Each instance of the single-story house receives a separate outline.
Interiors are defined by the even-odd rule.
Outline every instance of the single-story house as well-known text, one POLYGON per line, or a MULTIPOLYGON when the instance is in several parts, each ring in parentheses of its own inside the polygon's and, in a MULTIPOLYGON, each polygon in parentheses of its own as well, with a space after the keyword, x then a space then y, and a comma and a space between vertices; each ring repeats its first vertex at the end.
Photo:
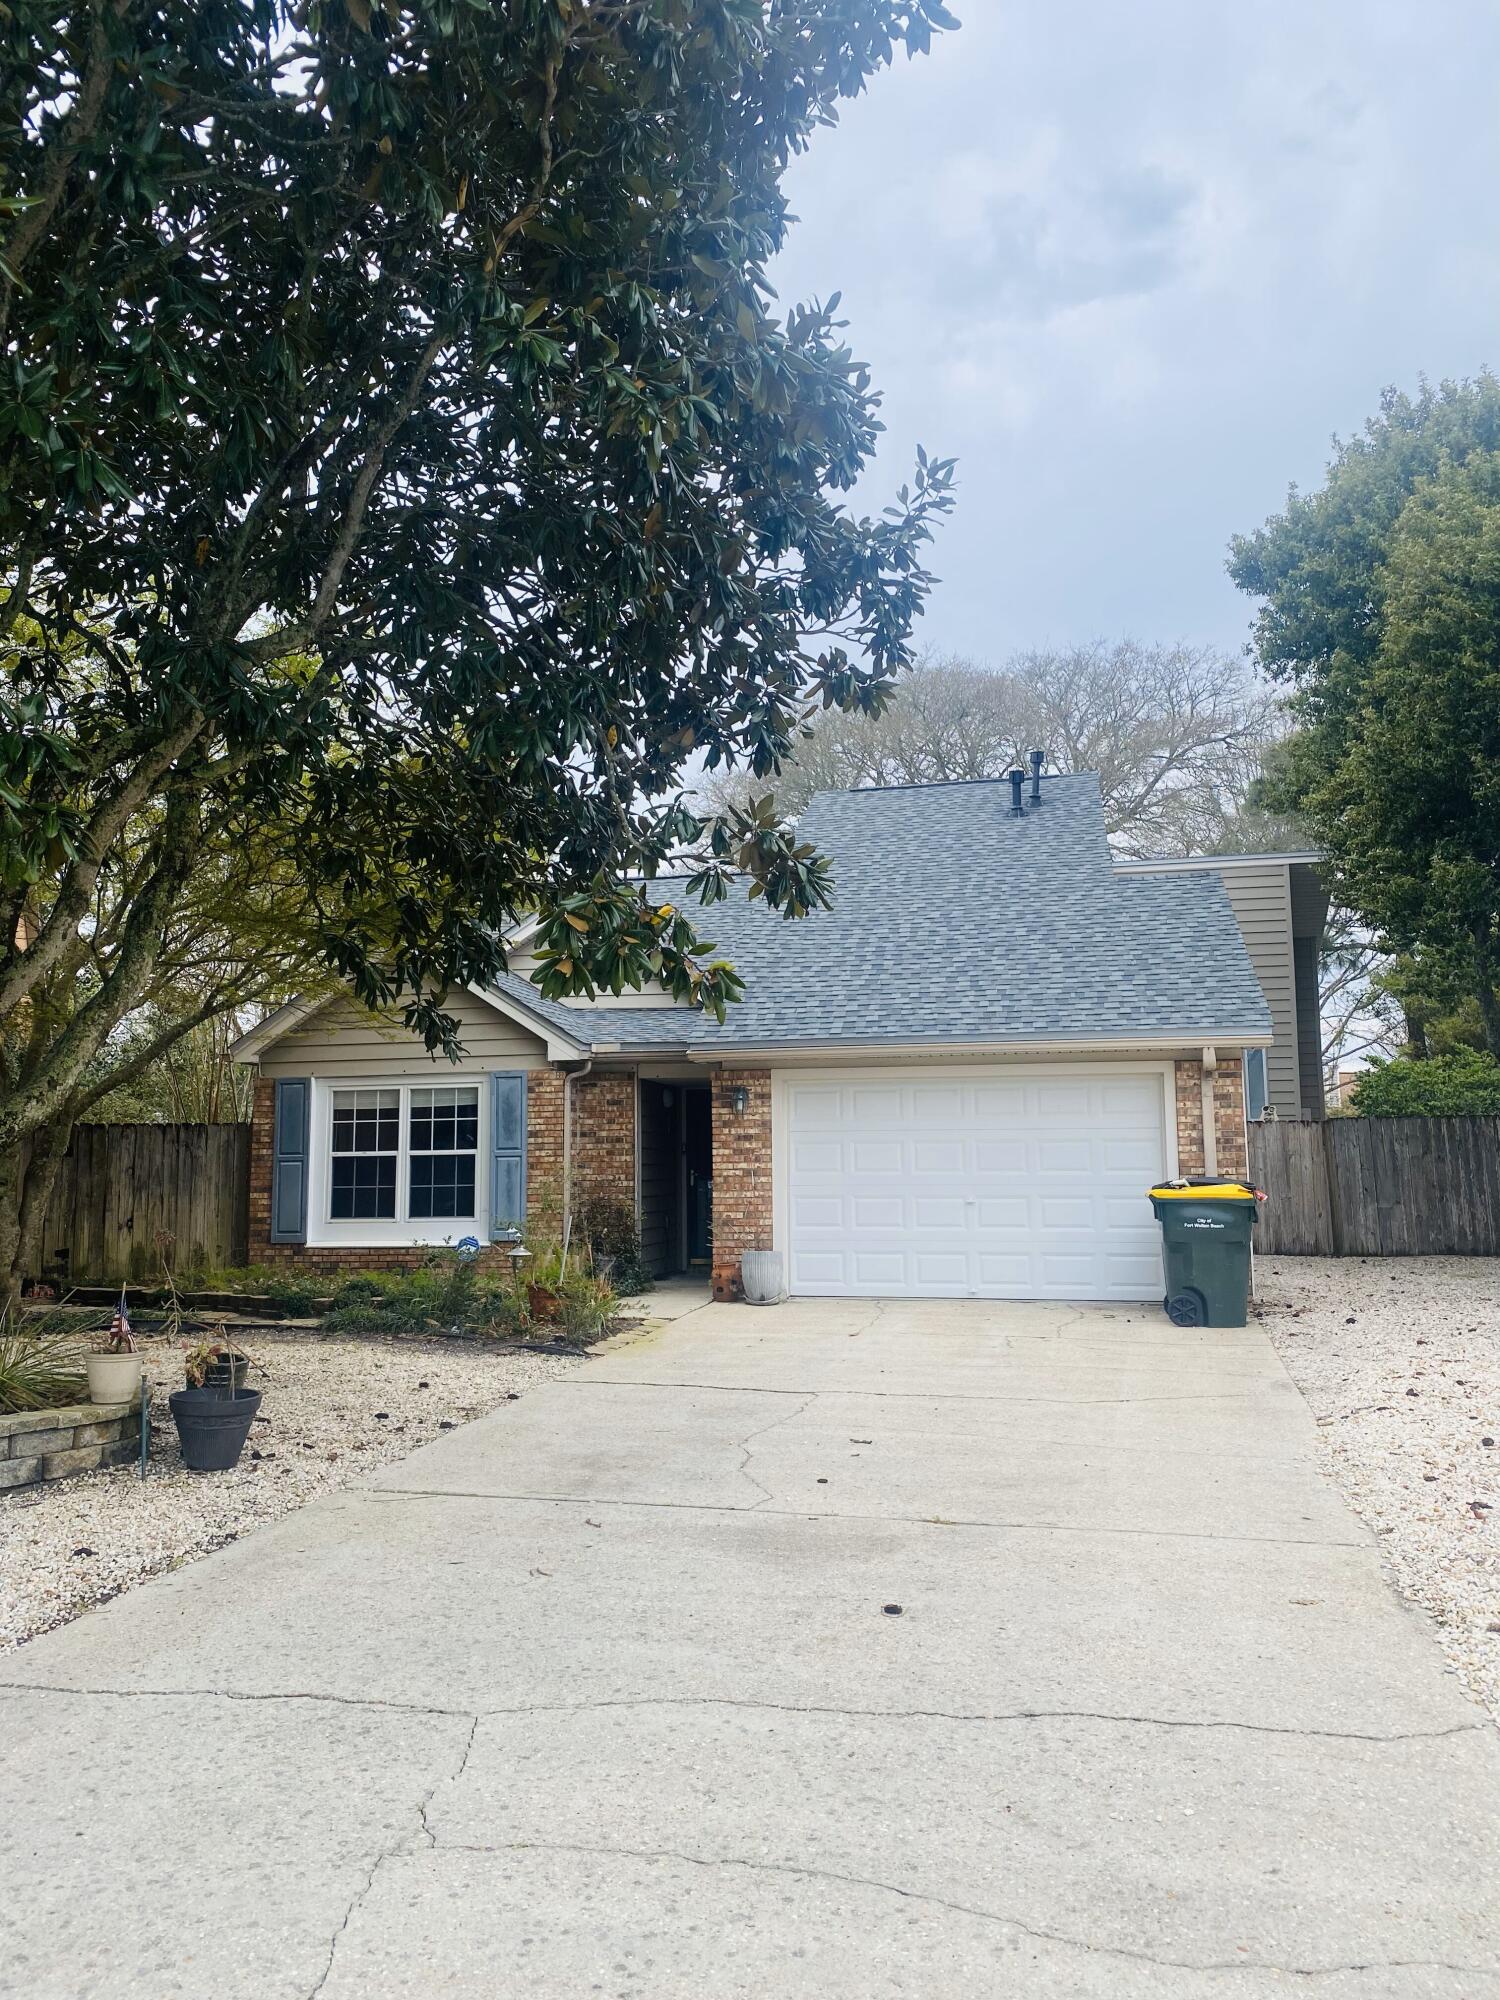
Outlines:
POLYGON ((1310 855, 1117 863, 1091 775, 823 793, 807 808, 799 831, 832 861, 835 907, 792 923, 745 896, 704 910, 700 927, 745 979, 746 996, 722 1024, 661 992, 558 1003, 531 982, 525 925, 513 937, 510 969, 491 987, 451 997, 462 1028, 463 1060, 434 1059, 403 1026, 345 1000, 292 1003, 239 1041, 237 1057, 256 1065, 250 1230, 253 1259, 408 1264, 415 1248, 477 1236, 500 1256, 519 1231, 601 1189, 635 1205, 647 1260, 658 1275, 700 1270, 727 1293, 749 1248, 780 1250, 793 1295, 1147 1299, 1162 1293, 1158 1238, 1144 1191, 1163 1176, 1247 1172, 1246 1071, 1259 1109, 1300 1117, 1316 1097, 1316 983, 1307 979, 1324 910, 1310 855))

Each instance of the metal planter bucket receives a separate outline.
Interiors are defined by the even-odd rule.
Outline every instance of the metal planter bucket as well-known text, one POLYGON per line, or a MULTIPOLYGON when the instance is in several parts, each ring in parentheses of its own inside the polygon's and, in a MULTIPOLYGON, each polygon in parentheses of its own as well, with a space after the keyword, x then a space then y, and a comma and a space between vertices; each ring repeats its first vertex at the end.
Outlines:
POLYGON ((745 1251, 741 1258, 741 1280, 746 1302, 758 1305, 771 1305, 782 1302, 787 1295, 784 1274, 783 1256, 776 1251, 745 1251))

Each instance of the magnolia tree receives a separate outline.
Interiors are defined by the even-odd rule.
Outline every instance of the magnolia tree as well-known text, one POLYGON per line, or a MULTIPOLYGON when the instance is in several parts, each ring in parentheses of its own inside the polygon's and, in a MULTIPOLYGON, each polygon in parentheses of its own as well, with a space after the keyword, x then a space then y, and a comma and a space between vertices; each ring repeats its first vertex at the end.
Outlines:
POLYGON ((686 765, 772 770, 810 710, 879 709, 902 668, 929 583, 923 548, 951 497, 951 464, 922 460, 893 505, 871 520, 843 503, 878 439, 877 399, 829 304, 773 313, 764 273, 789 220, 780 185, 788 160, 880 66, 955 24, 937 0, 540 0, 456 8, 431 0, 141 0, 128 5, 15 0, 0 22, 5 117, 0 126, 0 545, 10 552, 0 639, 0 1229, 0 1273, 13 1263, 15 1189, 28 1142, 66 1122, 80 1084, 149 997, 179 913, 233 828, 298 886, 298 948, 372 1005, 398 1004, 431 1047, 455 1046, 445 995, 503 968, 502 930, 521 909, 540 909, 543 989, 555 996, 657 978, 719 1010, 738 990, 688 917, 627 886, 690 846, 704 903, 740 868, 789 916, 826 900, 825 866, 764 810, 694 814, 679 789, 686 765))

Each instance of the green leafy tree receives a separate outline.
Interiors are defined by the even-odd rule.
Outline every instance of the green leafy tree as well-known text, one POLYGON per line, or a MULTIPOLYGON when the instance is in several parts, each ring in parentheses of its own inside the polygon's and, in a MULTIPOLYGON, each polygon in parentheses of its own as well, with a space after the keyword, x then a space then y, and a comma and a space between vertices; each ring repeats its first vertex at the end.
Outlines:
POLYGON ((1340 449, 1319 494, 1291 499, 1286 512, 1234 547, 1230 569, 1242 586, 1265 600, 1258 622, 1259 653, 1269 671, 1291 682, 1299 726, 1266 790, 1268 802, 1301 812, 1336 863, 1340 894, 1395 952, 1415 956, 1464 986, 1477 1005, 1489 1049, 1500 1055, 1500 554, 1500 383, 1487 376, 1408 398, 1390 394, 1363 436, 1340 449))
POLYGON ((1381 1002, 1397 1011, 1409 1054, 1417 1058, 1485 1047, 1484 1025, 1462 954, 1457 961, 1426 949, 1402 954, 1388 961, 1374 976, 1372 984, 1381 1002))
MULTIPOLYGON (((48 1092, 51 1114, 31 1129, 23 1142, 0 1149, 0 1289, 14 1291, 23 1275, 35 1270, 46 1209, 74 1124, 81 1120, 215 1120, 243 1114, 243 1083, 228 1060, 227 1044, 237 1029, 294 990, 335 987, 316 947, 317 915, 273 828, 233 819, 213 825, 200 846, 191 878, 151 936, 134 1007, 112 1027, 62 1093, 48 1092)), ((0 1028, 0 1099, 25 1102, 39 1073, 54 1072, 58 1054, 93 1034, 132 926, 141 871, 151 866, 160 833, 160 811, 145 810, 114 845, 95 885, 81 946, 33 985, 24 1004, 0 1028)))
POLYGON ((1370 1117, 1491 1115, 1500 1113, 1500 1063, 1489 1052, 1464 1049, 1423 1059, 1403 1057, 1375 1065, 1363 1073, 1351 1092, 1353 1106, 1358 1115, 1370 1117))
POLYGON ((827 867, 781 828, 732 810, 702 826, 679 791, 688 759, 771 771, 810 709, 880 706, 911 657, 910 631, 930 586, 923 546, 951 498, 952 466, 926 460, 883 516, 859 517, 843 501, 876 447, 878 400, 829 303, 772 314, 764 269, 787 231, 783 169, 877 68, 955 24, 937 0, 527 0, 456 8, 430 0, 145 0, 125 7, 17 0, 0 15, 0 542, 10 557, 0 624, 0 1035, 29 1048, 24 1078, 0 1095, 0 1157, 65 1116, 82 1078, 148 995, 174 918, 223 826, 256 827, 298 879, 315 954, 370 1006, 396 1002, 433 1047, 455 1045, 445 995, 502 967, 504 925, 523 909, 547 915, 541 983, 553 995, 660 978, 718 1010, 738 989, 685 922, 663 923, 636 881, 691 844, 696 894, 712 902, 740 867, 790 915, 828 899, 827 867), (101 890, 116 930, 81 1002, 48 1018, 45 995, 88 971, 101 890))

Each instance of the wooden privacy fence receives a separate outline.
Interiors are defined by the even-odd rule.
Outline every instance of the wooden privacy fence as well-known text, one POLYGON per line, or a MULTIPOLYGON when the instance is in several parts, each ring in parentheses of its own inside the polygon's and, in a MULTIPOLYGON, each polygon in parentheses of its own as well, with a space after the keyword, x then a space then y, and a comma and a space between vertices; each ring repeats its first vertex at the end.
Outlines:
POLYGON ((1258 1248, 1271 1253, 1325 1255, 1500 1254, 1500 1116, 1442 1118, 1338 1118, 1319 1123, 1268 1122, 1250 1125, 1249 1174, 1267 1195, 1257 1232, 1258 1248))
POLYGON ((156 1238, 162 1230, 175 1237, 174 1263, 184 1271, 246 1263, 250 1137, 249 1124, 117 1124, 77 1126, 53 1191, 43 1238, 43 1273, 87 1281, 143 1280, 158 1275, 161 1260, 156 1238))

